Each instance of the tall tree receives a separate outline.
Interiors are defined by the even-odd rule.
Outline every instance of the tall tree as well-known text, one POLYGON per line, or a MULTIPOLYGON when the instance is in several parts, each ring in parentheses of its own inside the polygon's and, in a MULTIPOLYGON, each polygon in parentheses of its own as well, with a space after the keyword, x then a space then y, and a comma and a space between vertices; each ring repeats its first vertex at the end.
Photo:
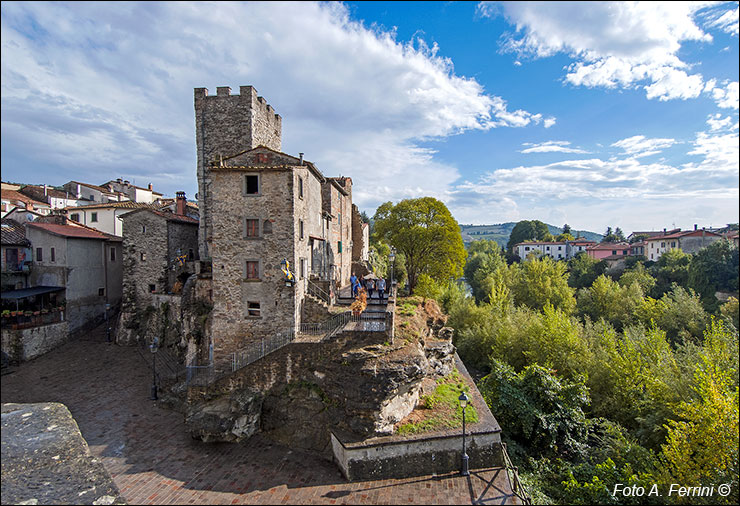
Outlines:
POLYGON ((507 245, 507 250, 512 253, 513 249, 513 246, 527 240, 547 240, 552 237, 546 224, 538 220, 534 220, 530 221, 526 220, 522 220, 517 223, 512 230, 507 245))
POLYGON ((409 288, 412 293, 421 275, 425 274, 441 284, 462 275, 462 270, 467 254, 464 247, 459 226, 445 205, 440 201, 431 197, 423 197, 416 199, 406 199, 395 205, 391 202, 384 203, 377 210, 374 217, 375 223, 375 233, 404 255, 409 288))
POLYGON ((572 236, 572 230, 570 226, 566 223, 563 227, 562 234, 571 234, 572 236))

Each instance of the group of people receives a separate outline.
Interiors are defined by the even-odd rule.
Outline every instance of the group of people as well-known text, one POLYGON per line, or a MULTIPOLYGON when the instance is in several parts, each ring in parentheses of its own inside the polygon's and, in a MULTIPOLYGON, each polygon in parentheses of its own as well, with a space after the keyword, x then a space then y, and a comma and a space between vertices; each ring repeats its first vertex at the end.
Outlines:
POLYGON ((379 299, 382 300, 385 298, 386 282, 384 278, 375 279, 371 278, 367 279, 359 278, 353 273, 350 278, 350 280, 352 291, 352 296, 357 297, 360 288, 364 288, 367 292, 368 298, 372 298, 374 290, 377 290, 379 299))

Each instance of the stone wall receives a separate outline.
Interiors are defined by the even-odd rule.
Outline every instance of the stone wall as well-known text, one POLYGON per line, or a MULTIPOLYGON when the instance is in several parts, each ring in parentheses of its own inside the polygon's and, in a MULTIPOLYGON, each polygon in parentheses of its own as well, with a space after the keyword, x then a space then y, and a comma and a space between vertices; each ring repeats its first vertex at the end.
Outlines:
POLYGON ((357 206, 353 204, 352 207, 352 228, 351 232, 352 236, 352 262, 367 262, 369 259, 369 243, 368 228, 367 224, 364 224, 359 210, 357 206))
POLYGON ((30 360, 36 357, 44 354, 67 342, 69 335, 69 325, 67 320, 59 323, 24 329, 18 329, 14 330, 5 326, 2 329, 2 351, 7 354, 12 361, 18 362, 30 360))
POLYGON ((684 237, 680 238, 680 244, 682 252, 689 254, 696 253, 703 248, 708 246, 714 242, 723 239, 719 236, 706 234, 703 238, 701 235, 684 237))
POLYGON ((301 323, 323 323, 332 317, 332 315, 329 311, 327 304, 311 296, 308 295, 303 298, 301 316, 301 323))
POLYGON ((167 225, 168 232, 167 237, 167 259, 174 268, 168 269, 168 279, 166 289, 167 292, 171 292, 178 279, 186 279, 189 275, 194 273, 193 264, 186 261, 181 265, 173 260, 182 255, 186 255, 189 260, 189 252, 192 251, 192 261, 199 261, 198 244, 198 224, 194 223, 187 223, 174 220, 168 220, 167 225))
POLYGON ((281 151, 281 119, 252 86, 241 86, 239 95, 232 95, 229 87, 218 87, 216 95, 209 96, 207 88, 194 88, 195 126, 197 155, 198 201, 201 226, 199 232, 200 258, 205 259, 211 257, 208 250, 211 237, 213 202, 212 183, 208 166, 219 156, 231 156, 262 144, 277 151, 281 151))
POLYGON ((219 196, 213 203, 213 241, 211 249, 213 285, 213 323, 212 330, 215 362, 229 364, 231 353, 264 336, 285 331, 295 327, 299 317, 296 287, 286 286, 281 268, 281 260, 286 259, 291 262, 291 270, 295 273, 295 223, 293 209, 294 175, 291 169, 266 168, 262 170, 255 169, 221 170, 211 172, 214 194, 219 196), (247 173, 259 173, 260 194, 256 195, 243 195, 243 180, 247 173), (258 219, 260 224, 259 237, 245 237, 245 219, 258 219), (246 279, 247 261, 257 261, 259 265, 259 279, 246 279), (249 315, 249 302, 259 304, 259 315, 249 315), (268 234, 265 226, 269 222, 268 234))

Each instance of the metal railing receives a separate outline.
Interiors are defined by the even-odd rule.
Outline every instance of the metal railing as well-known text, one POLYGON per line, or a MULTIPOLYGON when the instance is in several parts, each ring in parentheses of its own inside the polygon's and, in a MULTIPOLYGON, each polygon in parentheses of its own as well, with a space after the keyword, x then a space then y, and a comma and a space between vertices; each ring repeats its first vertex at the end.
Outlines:
POLYGON ((506 443, 501 443, 504 462, 508 477, 512 487, 513 494, 520 499, 523 504, 531 505, 532 501, 531 497, 522 483, 519 478, 518 471, 518 467, 515 467, 511 461, 507 451, 506 443))
POLYGON ((232 363, 231 372, 234 372, 242 368, 287 345, 295 339, 295 333, 294 328, 290 330, 253 342, 240 350, 232 353, 232 363))
POLYGON ((302 323, 300 326, 299 333, 307 335, 331 337, 333 335, 346 325, 351 319, 352 313, 348 311, 336 315, 323 323, 302 323))
POLYGON ((307 293, 319 299, 328 304, 331 304, 331 298, 329 294, 316 284, 309 279, 307 281, 307 293))

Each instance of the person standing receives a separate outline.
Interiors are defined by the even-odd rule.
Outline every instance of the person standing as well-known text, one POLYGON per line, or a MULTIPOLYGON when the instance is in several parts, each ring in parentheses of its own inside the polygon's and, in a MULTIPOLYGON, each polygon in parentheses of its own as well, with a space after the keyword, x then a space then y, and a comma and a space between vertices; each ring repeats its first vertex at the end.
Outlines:
POLYGON ((353 273, 350 278, 351 287, 352 293, 352 297, 357 297, 357 295, 359 284, 358 280, 354 273, 353 273))
POLYGON ((377 286, 379 297, 381 301, 384 299, 384 295, 386 287, 386 283, 384 278, 380 278, 378 281, 377 286))
POLYGON ((375 288, 375 280, 371 278, 366 280, 368 294, 368 298, 372 298, 372 295, 375 288))

